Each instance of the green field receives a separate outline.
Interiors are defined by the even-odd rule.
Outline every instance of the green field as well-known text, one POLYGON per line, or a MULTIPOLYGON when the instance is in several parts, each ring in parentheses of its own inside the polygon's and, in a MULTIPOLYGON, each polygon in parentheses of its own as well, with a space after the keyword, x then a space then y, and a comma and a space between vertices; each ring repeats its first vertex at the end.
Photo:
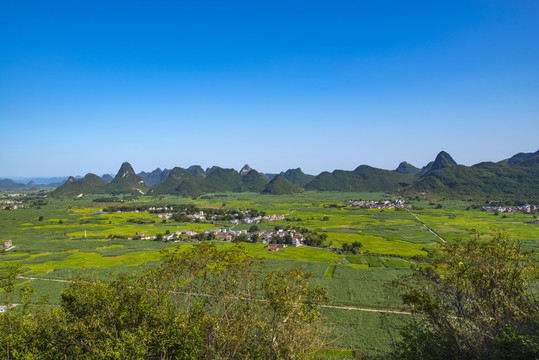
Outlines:
MULTIPOLYGON (((397 277, 410 271, 409 267, 423 263, 429 252, 436 251, 437 245, 444 240, 449 242, 478 235, 488 239, 495 230, 505 229, 528 250, 538 249, 539 225, 525 224, 536 217, 528 214, 509 214, 503 216, 470 208, 471 203, 463 201, 442 201, 436 204, 412 201, 414 216, 407 211, 388 209, 362 209, 345 206, 350 199, 383 200, 383 193, 306 192, 289 196, 277 196, 243 193, 210 194, 197 199, 168 196, 144 197, 134 202, 122 203, 132 205, 143 204, 155 206, 193 204, 202 207, 216 207, 228 209, 247 209, 264 211, 268 214, 285 214, 285 220, 260 224, 261 229, 300 227, 328 236, 322 247, 288 247, 276 252, 270 252, 261 244, 244 243, 250 254, 264 258, 267 270, 296 266, 313 273, 312 283, 324 286, 329 292, 333 307, 323 309, 326 320, 330 353, 339 353, 340 349, 357 350, 362 353, 383 354, 398 337, 398 328, 409 315, 396 313, 401 307, 400 301, 385 284, 397 277), (343 243, 352 243, 358 241, 363 245, 360 254, 344 254, 340 251, 343 243), (441 236, 443 240, 434 235, 428 228, 441 236), (438 210, 435 205, 443 205, 438 210)), ((95 196, 77 199, 45 199, 46 204, 36 205, 33 198, 28 198, 24 208, 0 211, 0 241, 12 240, 14 248, 0 255, 2 266, 19 263, 25 272, 19 284, 29 284, 37 289, 35 297, 49 292, 51 305, 57 304, 64 281, 81 272, 86 272, 98 277, 106 277, 113 273, 138 272, 160 260, 160 250, 174 246, 189 247, 193 244, 126 239, 136 234, 155 235, 184 230, 202 231, 217 228, 231 228, 229 222, 180 223, 169 220, 164 222, 154 214, 144 212, 100 213, 103 208, 119 204, 94 202, 95 196)), ((234 225, 234 230, 249 229, 249 224, 234 225)), ((221 248, 231 247, 231 243, 218 242, 221 248)))

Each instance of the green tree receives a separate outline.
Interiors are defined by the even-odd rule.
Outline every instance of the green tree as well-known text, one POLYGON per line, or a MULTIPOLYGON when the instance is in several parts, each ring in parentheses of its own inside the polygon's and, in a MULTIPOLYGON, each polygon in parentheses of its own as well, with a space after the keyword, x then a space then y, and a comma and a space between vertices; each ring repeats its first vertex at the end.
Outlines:
POLYGON ((250 239, 251 242, 254 243, 258 242, 259 238, 260 238, 258 234, 251 234, 250 239))
MULTIPOLYGON (((42 306, 29 308, 24 305, 18 306, 15 311, 0 315, 0 358, 13 359, 247 359, 291 359, 306 357, 317 349, 320 343, 319 328, 320 320, 319 305, 329 301, 323 288, 310 286, 309 275, 296 268, 286 271, 269 272, 264 278, 261 259, 250 257, 241 245, 221 251, 213 244, 206 243, 198 246, 163 250, 161 266, 148 268, 142 275, 116 275, 103 280, 77 276, 62 292, 60 308, 52 309, 42 306)), ((20 269, 6 272, 1 284, 5 293, 12 296, 20 269)))
POLYGON ((347 254, 353 254, 355 255, 360 253, 361 252, 362 244, 359 242, 357 241, 351 244, 347 243, 343 243, 342 246, 343 252, 347 254))
POLYGON ((2 290, 0 300, 0 304, 5 304, 6 308, 5 313, 0 314, 0 354, 0 358, 5 359, 22 359, 37 358, 37 355, 46 351, 48 344, 47 340, 35 335, 39 333, 40 329, 50 323, 48 316, 44 308, 44 302, 48 299, 42 298, 36 305, 32 302, 30 296, 33 292, 33 289, 25 285, 20 286, 17 279, 22 273, 21 265, 10 265, 0 270, 0 289, 2 290), (17 304, 13 303, 17 300, 17 304))
POLYGON ((499 232, 492 240, 482 241, 476 237, 469 241, 458 241, 453 244, 444 244, 431 266, 417 269, 409 276, 395 281, 394 285, 402 299, 412 313, 417 316, 402 331, 403 340, 396 346, 394 357, 402 359, 536 359, 539 352, 539 306, 529 287, 530 281, 537 282, 537 269, 530 264, 530 259, 521 250, 519 244, 511 241, 507 232, 499 232))
POLYGON ((241 234, 235 237, 234 242, 248 242, 249 240, 248 236, 245 234, 241 234))

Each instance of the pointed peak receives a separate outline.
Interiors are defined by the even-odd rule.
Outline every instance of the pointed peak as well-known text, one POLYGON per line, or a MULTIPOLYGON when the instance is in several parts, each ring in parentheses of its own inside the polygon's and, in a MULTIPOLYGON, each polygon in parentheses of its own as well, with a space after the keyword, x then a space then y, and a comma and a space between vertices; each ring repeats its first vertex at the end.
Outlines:
POLYGON ((136 175, 136 174, 133 168, 130 163, 126 162, 124 162, 121 166, 116 176, 117 177, 126 177, 130 175, 136 175))
POLYGON ((66 182, 67 183, 72 183, 78 180, 74 177, 72 176, 70 176, 66 182))
POLYGON ((204 178, 206 177, 206 173, 203 168, 199 165, 193 165, 186 169, 191 175, 192 175, 197 178, 204 178))
POLYGON ((286 171, 285 172, 281 172, 281 174, 286 175, 284 176, 291 174, 304 174, 300 167, 293 169, 289 169, 286 171))
POLYGON ((103 174, 101 177, 104 181, 108 183, 113 180, 113 176, 110 174, 103 174))
POLYGON ((431 170, 436 170, 444 168, 452 167, 457 165, 456 161, 446 152, 445 151, 441 151, 437 156, 435 160, 430 169, 431 170))
POLYGON ((418 168, 410 164, 405 161, 404 161, 399 164, 399 166, 393 171, 395 172, 403 174, 412 174, 414 175, 420 172, 421 170, 418 168))
POLYGON ((253 169, 247 164, 246 163, 240 171, 240 174, 243 175, 244 175, 250 172, 253 169))

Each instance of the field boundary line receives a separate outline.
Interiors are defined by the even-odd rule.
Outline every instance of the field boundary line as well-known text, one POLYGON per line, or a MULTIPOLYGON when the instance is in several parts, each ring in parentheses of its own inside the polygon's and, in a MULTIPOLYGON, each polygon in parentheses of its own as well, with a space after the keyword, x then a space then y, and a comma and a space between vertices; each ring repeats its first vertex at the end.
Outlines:
POLYGON ((427 230, 440 239, 443 243, 447 243, 447 241, 441 237, 438 233, 429 227, 415 214, 411 212, 412 211, 408 209, 404 209, 407 211, 419 221, 427 230))
POLYGON ((73 281, 61 279, 42 278, 31 277, 23 276, 17 276, 17 278, 31 280, 40 280, 57 282, 68 283, 72 282, 73 281))
POLYGON ((411 315, 413 314, 410 312, 386 309, 380 309, 364 308, 353 306, 348 306, 326 305, 320 305, 320 307, 325 308, 331 308, 343 310, 363 311, 366 312, 388 313, 396 314, 411 315))
MULTIPOLYGON (((382 309, 364 308, 353 306, 348 306, 326 305, 320 305, 321 308, 329 308, 343 310, 359 311, 368 312, 386 313, 408 315, 412 315, 412 313, 403 311, 394 310, 386 309, 382 309)), ((73 281, 69 280, 56 279, 44 278, 39 278, 23 276, 18 276, 17 278, 25 279, 30 280, 38 280, 58 282, 65 283, 69 283, 73 281)), ((183 292, 178 292, 176 293, 183 294, 201 296, 212 296, 207 294, 191 294, 183 292)), ((258 299, 253 299, 251 300, 262 301, 264 300, 258 299)))

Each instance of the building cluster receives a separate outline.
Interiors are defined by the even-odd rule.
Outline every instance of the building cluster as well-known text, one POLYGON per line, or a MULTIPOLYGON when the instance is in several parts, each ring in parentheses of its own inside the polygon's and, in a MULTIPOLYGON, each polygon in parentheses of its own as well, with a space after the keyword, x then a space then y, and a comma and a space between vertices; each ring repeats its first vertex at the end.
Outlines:
POLYGON ((199 211, 198 213, 187 215, 188 218, 193 219, 197 219, 203 221, 207 220, 206 219, 206 217, 203 211, 199 211))
POLYGON ((175 209, 171 206, 167 206, 169 207, 150 207, 149 206, 148 211, 156 211, 154 212, 163 211, 170 211, 175 209))
POLYGON ((496 211, 500 213, 526 213, 530 214, 533 213, 537 213, 539 210, 539 205, 533 205, 525 204, 525 205, 513 207, 497 206, 483 206, 482 210, 487 211, 496 211))
POLYGON ((10 200, 1 200, 0 203, 0 210, 12 210, 25 207, 22 205, 16 205, 24 203, 22 201, 10 200))
MULTIPOLYGON (((230 215, 236 218, 229 221, 232 225, 243 224, 258 224, 263 221, 277 221, 282 220, 286 217, 283 215, 270 215, 251 217, 237 218, 241 214, 235 213, 230 215)), ((206 221, 207 217, 203 210, 193 214, 186 215, 188 218, 201 221, 206 221)), ((172 213, 160 213, 157 218, 164 219, 170 219, 175 215, 172 213)), ((213 220, 220 220, 218 219, 223 216, 220 215, 212 215, 210 219, 213 220)))
MULTIPOLYGON (((234 241, 238 236, 243 235, 247 236, 249 238, 254 235, 258 236, 258 241, 268 245, 265 247, 272 251, 276 251, 287 246, 286 244, 273 244, 275 238, 283 239, 288 236, 288 239, 291 239, 289 246, 298 247, 303 245, 304 236, 303 235, 294 230, 285 230, 281 229, 273 231, 266 230, 251 232, 244 230, 216 229, 211 229, 203 232, 199 232, 188 230, 178 231, 173 233, 167 234, 162 237, 162 241, 182 241, 198 242, 198 239, 202 234, 204 238, 209 238, 212 234, 214 239, 224 241, 234 241)), ((157 236, 150 236, 143 234, 128 237, 129 240, 135 239, 148 240, 156 240, 157 236)))
POLYGON ((267 215, 263 216, 251 217, 247 217, 240 219, 236 219, 230 220, 231 224, 238 224, 242 223, 249 224, 258 224, 262 221, 277 221, 282 220, 286 217, 283 215, 267 215))
POLYGON ((13 240, 6 240, 2 242, 4 243, 3 244, 1 248, 0 249, 4 249, 7 250, 11 248, 13 246, 12 241, 13 240))
POLYGON ((405 206, 405 201, 401 199, 390 201, 391 200, 378 201, 356 200, 348 200, 348 206, 373 209, 396 209, 394 208, 403 209, 405 206))

